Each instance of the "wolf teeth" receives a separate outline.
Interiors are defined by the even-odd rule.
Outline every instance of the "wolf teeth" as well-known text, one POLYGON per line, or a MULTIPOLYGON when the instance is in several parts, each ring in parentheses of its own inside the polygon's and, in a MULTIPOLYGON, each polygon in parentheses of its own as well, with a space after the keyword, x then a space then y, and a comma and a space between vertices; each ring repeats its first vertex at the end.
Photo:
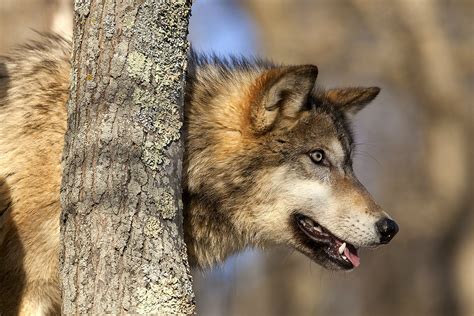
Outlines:
POLYGON ((322 228, 315 222, 309 218, 304 218, 299 220, 299 222, 305 227, 313 231, 315 231, 322 235, 327 236, 327 234, 323 232, 322 228))
POLYGON ((343 255, 341 254, 343 254, 346 247, 346 243, 344 242, 339 248, 338 250, 339 254, 343 255))
POLYGON ((344 260, 348 260, 346 256, 342 255, 342 257, 344 260))

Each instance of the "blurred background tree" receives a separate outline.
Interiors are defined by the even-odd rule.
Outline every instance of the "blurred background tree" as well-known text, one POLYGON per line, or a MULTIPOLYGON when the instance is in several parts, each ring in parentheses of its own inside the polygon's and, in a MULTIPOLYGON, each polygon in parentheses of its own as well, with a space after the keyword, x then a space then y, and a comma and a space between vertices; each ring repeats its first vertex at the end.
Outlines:
MULTIPOLYGON (((198 272, 194 275, 199 315, 474 315, 474 200, 473 196, 474 76, 474 1, 470 0, 300 0, 296 1, 286 0, 201 0, 195 2, 189 36, 196 50, 215 51, 220 55, 237 54, 266 56, 281 63, 314 63, 320 68, 319 82, 325 86, 376 85, 382 87, 382 94, 356 118, 355 129, 359 149, 355 161, 356 172, 372 194, 399 222, 402 231, 389 246, 363 253, 361 267, 349 274, 324 271, 304 256, 284 248, 265 251, 249 251, 229 260, 225 265, 212 271, 198 272)), ((0 53, 34 35, 30 28, 42 31, 51 30, 70 35, 71 0, 0 0, 0 53)))
POLYGON ((0 0, 0 54, 4 54, 13 46, 23 43, 34 36, 34 32, 53 32, 68 36, 72 35, 73 4, 73 0, 0 0))

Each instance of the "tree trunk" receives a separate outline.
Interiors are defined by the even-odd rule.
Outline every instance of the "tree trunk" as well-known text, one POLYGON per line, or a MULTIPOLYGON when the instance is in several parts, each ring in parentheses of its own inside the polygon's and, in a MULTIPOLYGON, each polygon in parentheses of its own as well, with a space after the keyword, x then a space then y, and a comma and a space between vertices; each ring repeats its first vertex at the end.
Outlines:
POLYGON ((73 64, 70 99, 68 105, 68 129, 65 140, 63 179, 61 193, 62 212, 61 225, 60 275, 62 280, 63 314, 127 314, 131 313, 178 314, 190 314, 194 312, 194 297, 182 230, 181 180, 183 145, 180 130, 182 125, 184 76, 187 59, 188 43, 186 39, 191 1, 113 1, 75 0, 73 64))

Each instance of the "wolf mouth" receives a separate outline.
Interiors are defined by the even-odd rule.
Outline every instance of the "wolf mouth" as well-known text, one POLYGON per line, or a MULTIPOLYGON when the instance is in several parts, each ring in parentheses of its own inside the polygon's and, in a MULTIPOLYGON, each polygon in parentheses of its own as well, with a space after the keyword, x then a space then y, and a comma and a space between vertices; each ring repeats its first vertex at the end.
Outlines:
POLYGON ((301 214, 297 214, 294 216, 296 225, 301 232, 303 232, 306 237, 305 244, 316 250, 320 253, 323 252, 327 260, 329 260, 339 266, 340 268, 348 270, 359 266, 360 262, 357 249, 355 246, 338 238, 327 229, 323 227, 307 216, 301 214))

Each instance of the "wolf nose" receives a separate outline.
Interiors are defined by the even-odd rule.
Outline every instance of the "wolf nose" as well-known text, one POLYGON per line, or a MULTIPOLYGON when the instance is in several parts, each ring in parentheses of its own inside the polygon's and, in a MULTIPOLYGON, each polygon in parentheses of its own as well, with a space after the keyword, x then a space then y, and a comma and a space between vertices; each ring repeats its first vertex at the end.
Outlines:
POLYGON ((395 221, 392 220, 388 218, 381 218, 376 224, 377 229, 380 234, 380 241, 382 244, 386 244, 396 235, 399 230, 399 228, 395 221))

